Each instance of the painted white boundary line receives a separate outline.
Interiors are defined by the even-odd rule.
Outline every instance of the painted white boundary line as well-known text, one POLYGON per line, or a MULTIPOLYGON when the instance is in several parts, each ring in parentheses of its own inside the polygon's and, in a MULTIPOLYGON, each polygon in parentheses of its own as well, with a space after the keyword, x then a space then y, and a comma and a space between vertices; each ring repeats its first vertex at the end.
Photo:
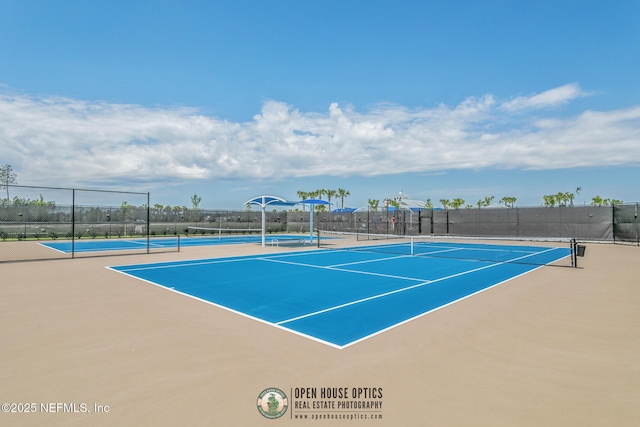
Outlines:
MULTIPOLYGON (((310 268, 330 270, 346 272, 359 274, 376 276, 390 278, 423 282, 427 280, 423 278, 414 278, 403 276, 398 276, 380 273, 362 271, 356 270, 352 270, 343 268, 339 268, 332 266, 321 266, 310 264, 298 263, 279 260, 265 258, 259 260, 267 262, 280 263, 289 265, 300 266, 310 268)), ((398 258, 403 258, 401 257, 395 257, 398 258)), ((392 258, 386 258, 389 259, 394 259, 392 258)))
POLYGON ((117 270, 111 267, 105 267, 108 269, 116 272, 155 286, 163 289, 213 306, 241 316, 276 328, 320 343, 340 350, 342 347, 333 343, 319 339, 319 338, 309 335, 284 327, 272 322, 252 316, 240 311, 235 310, 226 306, 215 303, 195 296, 190 294, 175 290, 174 288, 164 286, 152 281, 138 277, 123 271, 117 270))
POLYGON ((503 281, 477 291, 460 298, 427 311, 378 331, 351 342, 340 347, 340 350, 351 346, 395 328, 405 324, 439 310, 461 301, 508 282, 543 267, 542 265, 533 269, 507 279, 503 281))
MULTIPOLYGON (((199 265, 241 261, 248 260, 262 260, 276 262, 279 260, 267 259, 317 253, 313 252, 292 253, 272 256, 259 255, 255 257, 240 257, 232 259, 220 260, 211 259, 198 262, 180 261, 174 264, 135 268, 124 271, 109 267, 105 268, 161 288, 222 309, 259 322, 317 342, 338 349, 346 348, 433 312, 507 282, 543 267, 542 265, 470 294, 385 328, 341 346, 289 328, 282 325, 298 320, 349 306, 401 292, 464 275, 477 271, 495 267, 525 258, 558 249, 559 248, 549 248, 549 249, 509 260, 500 262, 429 281, 424 281, 420 279, 411 279, 403 277, 398 278, 422 281, 415 285, 343 304, 278 322, 270 322, 233 309, 159 284, 128 273, 128 271, 133 271, 158 268, 187 267, 193 265, 199 265)), ((330 266, 326 267, 287 262, 283 263, 297 264, 309 267, 323 268, 331 270, 353 272, 363 274, 367 273, 337 268, 330 266)), ((376 274, 380 276, 393 277, 388 275, 376 274)))
MULTIPOLYGON (((278 325, 283 324, 324 313, 371 300, 391 295, 397 293, 402 292, 439 282, 469 274, 475 272, 506 264, 508 262, 502 262, 494 264, 488 265, 469 270, 451 275, 428 281, 407 287, 361 299, 339 305, 293 318, 277 322, 278 325)), ((519 259, 528 257, 532 254, 520 257, 519 259)), ((542 253, 550 250, 539 252, 542 253)))

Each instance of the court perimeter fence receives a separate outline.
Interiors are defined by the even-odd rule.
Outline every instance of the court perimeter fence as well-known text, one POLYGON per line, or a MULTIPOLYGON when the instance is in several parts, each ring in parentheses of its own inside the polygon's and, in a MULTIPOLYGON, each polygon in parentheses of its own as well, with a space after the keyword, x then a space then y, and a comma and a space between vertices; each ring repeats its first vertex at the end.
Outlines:
POLYGON ((456 237, 480 237, 519 239, 576 239, 582 241, 622 243, 640 245, 640 224, 638 218, 639 204, 635 203, 610 206, 585 206, 453 209, 447 210, 434 209, 410 210, 357 211, 351 214, 319 214, 317 228, 323 230, 386 234, 447 236, 456 237))
POLYGON ((152 248, 150 244, 147 231, 150 223, 149 209, 150 193, 137 192, 10 185, 5 186, 7 198, 0 198, 0 262, 73 258, 80 256, 108 255, 112 252, 95 253, 75 250, 76 242, 90 239, 112 239, 137 237, 143 239, 143 243, 119 253, 149 253, 152 248), (44 245, 56 241, 65 241, 70 243, 69 250, 56 250, 44 245))
MULTIPOLYGON (((188 234, 189 226, 210 229, 198 231, 198 235, 250 234, 261 230, 262 212, 254 209, 236 210, 192 209, 176 206, 172 207, 150 206, 150 193, 144 193, 9 185, 12 198, 0 199, 0 262, 67 258, 128 253, 145 253, 179 250, 179 236, 188 234), (88 253, 73 250, 76 242, 96 239, 137 239, 147 242, 134 249, 88 253), (71 241, 71 252, 59 252, 45 246, 48 241, 71 241), (152 239, 176 237, 175 246, 155 246, 152 239)), ((506 238, 515 239, 568 239, 640 245, 639 203, 610 206, 587 206, 494 208, 398 210, 389 209, 377 210, 359 209, 352 212, 313 212, 313 226, 316 230, 384 234, 506 238)), ((267 233, 309 233, 310 213, 307 206, 305 210, 272 210, 266 213, 267 233)))

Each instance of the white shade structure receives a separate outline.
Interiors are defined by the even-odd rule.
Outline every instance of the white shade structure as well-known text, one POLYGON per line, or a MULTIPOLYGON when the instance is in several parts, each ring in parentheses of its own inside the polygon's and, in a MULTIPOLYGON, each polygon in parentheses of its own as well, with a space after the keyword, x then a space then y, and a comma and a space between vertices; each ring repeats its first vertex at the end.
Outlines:
POLYGON ((274 196, 259 196, 245 202, 244 205, 260 205, 262 213, 261 241, 262 247, 266 247, 266 207, 272 205, 281 205, 292 206, 296 204, 296 202, 289 202, 282 198, 274 196))

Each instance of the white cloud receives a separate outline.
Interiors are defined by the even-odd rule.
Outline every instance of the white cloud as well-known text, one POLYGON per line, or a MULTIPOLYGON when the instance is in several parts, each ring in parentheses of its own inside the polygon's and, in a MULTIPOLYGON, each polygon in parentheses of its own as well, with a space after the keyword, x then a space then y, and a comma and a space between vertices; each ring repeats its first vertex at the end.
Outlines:
POLYGON ((640 157, 640 106, 624 110, 588 111, 571 118, 541 117, 522 118, 523 109, 561 105, 585 93, 576 85, 566 85, 526 98, 517 98, 500 103, 491 95, 468 99, 453 108, 441 105, 431 109, 410 109, 396 105, 381 104, 368 111, 361 112, 332 103, 326 112, 302 112, 282 102, 267 101, 251 122, 239 123, 204 116, 194 109, 178 108, 153 108, 136 105, 91 102, 60 98, 38 98, 20 95, 0 95, 0 164, 10 163, 18 173, 20 184, 95 185, 119 180, 130 183, 233 178, 290 178, 311 176, 380 175, 402 172, 433 172, 451 169, 513 168, 546 169, 609 165, 635 165, 640 157))
POLYGON ((532 109, 536 109, 552 107, 563 105, 577 98, 586 96, 589 94, 582 90, 577 83, 568 84, 536 94, 526 97, 521 96, 502 103, 501 108, 508 111, 514 111, 532 109))

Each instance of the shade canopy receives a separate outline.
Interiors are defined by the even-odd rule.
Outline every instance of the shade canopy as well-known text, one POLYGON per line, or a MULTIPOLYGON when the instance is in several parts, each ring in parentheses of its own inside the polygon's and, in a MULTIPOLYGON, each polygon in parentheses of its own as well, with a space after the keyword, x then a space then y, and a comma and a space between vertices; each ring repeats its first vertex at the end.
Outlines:
POLYGON ((296 203, 304 204, 317 205, 330 205, 331 203, 327 201, 320 199, 306 199, 296 203))
POLYGON ((294 206, 298 202, 289 202, 282 198, 275 196, 264 195, 253 198, 244 203, 244 205, 257 205, 261 207, 262 213, 262 227, 261 233, 262 239, 262 247, 266 247, 266 207, 270 205, 279 205, 294 206))
POLYGON ((293 206, 299 202, 290 202, 282 198, 275 196, 259 196, 249 200, 244 203, 244 205, 253 204, 262 206, 263 205, 282 205, 293 206))

